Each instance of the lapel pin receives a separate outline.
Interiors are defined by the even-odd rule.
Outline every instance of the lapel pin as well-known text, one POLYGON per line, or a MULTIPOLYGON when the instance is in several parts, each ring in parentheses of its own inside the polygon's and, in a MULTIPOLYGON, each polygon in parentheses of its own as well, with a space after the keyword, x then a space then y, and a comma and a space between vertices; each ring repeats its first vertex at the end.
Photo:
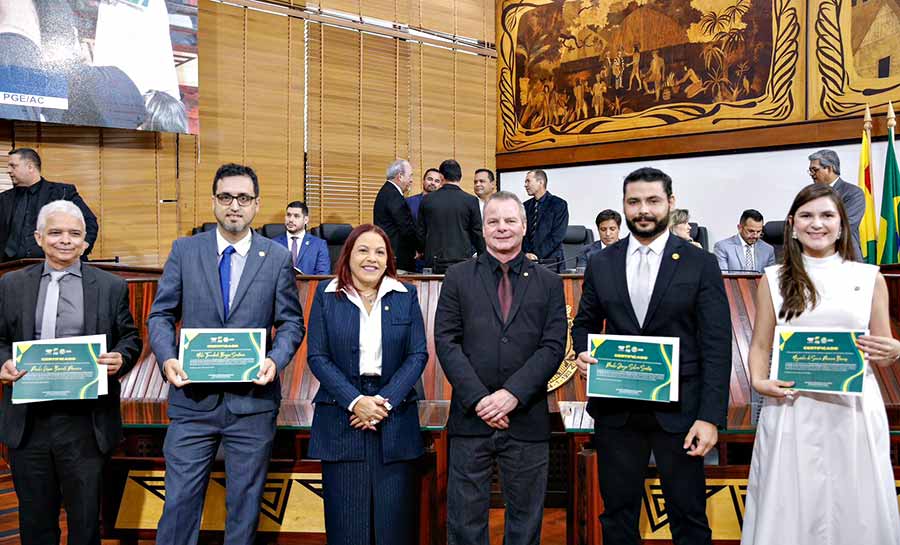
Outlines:
POLYGON ((308 239, 305 243, 305 245, 309 245, 310 243, 310 242, 308 239))
POLYGON ((386 305, 384 308, 385 311, 389 311, 390 309, 390 307, 386 305))
POLYGON ((264 257, 266 256, 266 252, 264 251, 259 251, 258 254, 259 257, 264 257))
POLYGON ((524 277, 528 277, 528 272, 524 272, 523 275, 524 277))
POLYGON ((680 254, 678 253, 673 253, 672 255, 672 259, 675 260, 679 260, 680 258, 680 254))

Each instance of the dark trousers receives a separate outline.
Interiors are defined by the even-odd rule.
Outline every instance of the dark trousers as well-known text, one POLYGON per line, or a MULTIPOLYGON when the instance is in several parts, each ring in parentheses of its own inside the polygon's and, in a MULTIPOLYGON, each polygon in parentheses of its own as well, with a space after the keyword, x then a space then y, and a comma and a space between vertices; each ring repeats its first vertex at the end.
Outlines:
POLYGON ((547 485, 549 457, 549 442, 527 442, 514 439, 503 429, 485 437, 452 436, 449 443, 448 510, 448 545, 489 545, 489 511, 491 478, 493 463, 497 461, 506 512, 505 516, 504 545, 538 545, 540 541, 544 499, 547 485))
POLYGON ((633 413, 624 427, 618 428, 596 428, 594 438, 598 459, 599 484, 604 503, 604 512, 600 515, 604 545, 640 545, 639 523, 646 470, 652 449, 660 477, 674 545, 700 545, 711 544, 711 533, 706 514, 705 476, 702 457, 689 457, 683 448, 685 433, 670 433, 663 430, 652 413, 633 413))
MULTIPOLYGON (((364 431, 364 461, 344 462, 322 462, 322 471, 327 545, 415 545, 418 526, 418 488, 414 461, 403 461, 384 463, 383 458, 381 431, 364 431)), ((379 379, 363 377, 361 391, 365 395, 376 395, 380 387, 379 379)))
POLYGON ((54 407, 49 404, 31 411, 25 437, 19 448, 9 450, 9 458, 14 485, 19 503, 19 531, 22 545, 52 545, 60 543, 59 513, 61 504, 67 512, 68 545, 100 545, 100 501, 102 472, 106 457, 98 450, 90 411, 81 411, 70 404, 54 407))
POLYGON ((275 431, 276 411, 271 411, 248 415, 234 415, 223 401, 212 411, 192 411, 179 408, 176 416, 170 407, 170 421, 163 447, 166 465, 165 483, 166 495, 163 511, 157 530, 157 542, 161 545, 195 545, 198 540, 202 510, 213 461, 220 442, 224 450, 226 481, 226 502, 225 545, 250 545, 254 542, 259 518, 260 506, 275 431))

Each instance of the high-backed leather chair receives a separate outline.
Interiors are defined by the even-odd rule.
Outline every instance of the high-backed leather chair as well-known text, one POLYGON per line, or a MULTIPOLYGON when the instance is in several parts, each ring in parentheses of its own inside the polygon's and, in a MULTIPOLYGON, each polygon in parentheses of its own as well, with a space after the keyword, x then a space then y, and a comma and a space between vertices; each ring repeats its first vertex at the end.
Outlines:
POLYGON ((563 242, 563 248, 565 261, 560 270, 576 269, 576 259, 585 245, 591 244, 594 240, 593 231, 585 226, 581 225, 568 225, 563 242))
POLYGON ((344 243, 349 236, 353 228, 351 224, 335 224, 323 223, 317 228, 311 231, 312 234, 326 241, 328 248, 332 271, 335 271, 337 261, 339 257, 344 243))
POLYGON ((271 223, 269 224, 265 224, 260 228, 259 232, 267 238, 272 239, 286 232, 286 226, 282 223, 271 223))
POLYGON ((773 246, 775 255, 776 262, 781 263, 782 256, 784 252, 784 240, 783 236, 784 224, 784 220, 767 221, 763 227, 762 240, 773 246))
POLYGON ((709 251, 709 240, 708 231, 706 227, 693 222, 689 222, 691 239, 699 243, 704 250, 709 251))

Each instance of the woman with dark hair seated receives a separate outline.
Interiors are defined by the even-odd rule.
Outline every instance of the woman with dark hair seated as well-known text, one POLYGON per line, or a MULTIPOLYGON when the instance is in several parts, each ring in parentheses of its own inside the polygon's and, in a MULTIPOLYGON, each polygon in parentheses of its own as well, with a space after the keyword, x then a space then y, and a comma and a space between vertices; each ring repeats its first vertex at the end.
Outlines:
POLYGON ((397 281, 393 252, 386 234, 377 226, 366 224, 355 228, 346 241, 336 266, 336 279, 319 284, 308 323, 308 365, 321 384, 316 396, 309 455, 322 460, 326 534, 329 545, 412 545, 416 540, 418 492, 414 460, 424 453, 418 417, 416 384, 423 371, 428 357, 424 325, 415 287, 397 281))

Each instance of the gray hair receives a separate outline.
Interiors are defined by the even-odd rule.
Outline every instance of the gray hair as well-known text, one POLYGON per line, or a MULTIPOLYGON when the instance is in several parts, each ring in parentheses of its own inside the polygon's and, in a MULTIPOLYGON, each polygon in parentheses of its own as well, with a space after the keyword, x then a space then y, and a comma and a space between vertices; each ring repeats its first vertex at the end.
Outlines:
POLYGON ((518 196, 512 192, 500 190, 492 194, 487 201, 484 208, 486 210, 488 205, 495 200, 502 201, 513 201, 517 204, 521 218, 525 223, 526 219, 526 214, 524 206, 518 196))
POLYGON ((405 169, 405 165, 408 161, 404 159, 397 159, 391 163, 386 172, 386 179, 392 181, 396 179, 399 175, 403 174, 405 169))
POLYGON ((686 209, 673 209, 670 213, 669 222, 669 226, 670 230, 678 225, 684 224, 689 222, 690 218, 689 211, 686 209))
POLYGON ((43 233, 46 226, 47 218, 51 215, 57 213, 65 213, 79 220, 85 230, 86 226, 83 213, 73 202, 66 200, 56 200, 45 205, 40 209, 37 220, 36 231, 43 233))
POLYGON ((808 161, 818 161, 823 168, 830 168, 836 175, 840 175, 840 160, 838 154, 832 150, 828 149, 822 149, 808 156, 808 161))

